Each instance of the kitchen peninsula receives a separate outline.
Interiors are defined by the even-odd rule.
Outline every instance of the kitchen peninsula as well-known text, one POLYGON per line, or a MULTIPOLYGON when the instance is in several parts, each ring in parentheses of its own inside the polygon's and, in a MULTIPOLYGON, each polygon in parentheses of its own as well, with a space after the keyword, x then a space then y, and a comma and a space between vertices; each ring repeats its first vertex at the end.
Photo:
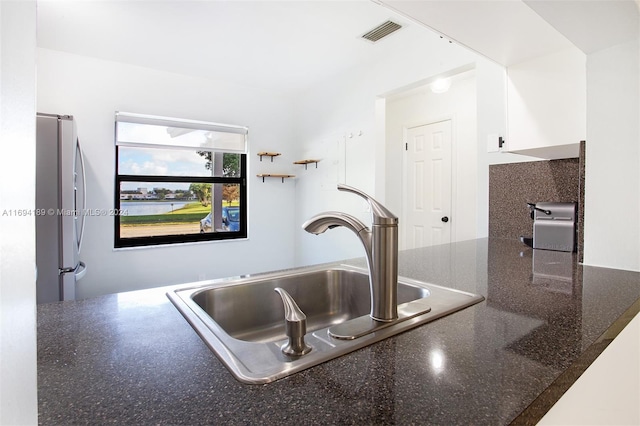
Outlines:
MULTIPOLYGON (((246 385, 235 380, 166 297, 167 287, 109 295, 85 300, 38 305, 38 391, 40 424, 361 424, 535 424, 577 376, 607 345, 613 330, 626 324, 637 313, 640 294, 640 273, 578 265, 573 254, 533 250, 514 240, 481 239, 399 252, 399 275, 485 296, 486 300, 456 313, 267 385, 246 385)), ((362 258, 343 262, 363 267, 362 258)))

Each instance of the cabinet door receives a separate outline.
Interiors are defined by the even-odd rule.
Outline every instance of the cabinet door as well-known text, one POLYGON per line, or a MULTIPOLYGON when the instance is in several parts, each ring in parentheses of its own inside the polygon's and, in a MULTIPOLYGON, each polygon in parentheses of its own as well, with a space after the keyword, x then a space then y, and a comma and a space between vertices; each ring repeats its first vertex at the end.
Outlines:
POLYGON ((508 67, 507 74, 508 151, 550 159, 559 158, 577 157, 579 142, 586 139, 586 55, 574 47, 508 67))

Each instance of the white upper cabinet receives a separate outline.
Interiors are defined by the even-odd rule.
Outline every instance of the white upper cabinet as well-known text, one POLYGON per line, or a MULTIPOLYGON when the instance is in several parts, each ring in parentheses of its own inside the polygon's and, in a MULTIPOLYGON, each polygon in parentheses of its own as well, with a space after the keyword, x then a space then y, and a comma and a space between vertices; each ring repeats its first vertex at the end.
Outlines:
POLYGON ((507 120, 506 151, 547 159, 578 157, 579 142, 586 139, 586 55, 525 2, 518 0, 490 1, 423 1, 381 0, 383 5, 429 27, 453 42, 467 47, 505 67, 507 71, 507 120))
POLYGON ((576 48, 570 48, 507 67, 507 122, 508 128, 507 151, 547 159, 571 158, 579 156, 579 142, 586 139, 586 55, 576 48))

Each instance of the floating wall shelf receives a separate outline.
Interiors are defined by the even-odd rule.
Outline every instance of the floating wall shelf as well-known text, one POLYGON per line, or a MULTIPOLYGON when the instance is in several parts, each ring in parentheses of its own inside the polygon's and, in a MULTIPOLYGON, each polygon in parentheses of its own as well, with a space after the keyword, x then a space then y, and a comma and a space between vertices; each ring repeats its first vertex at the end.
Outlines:
POLYGON ((318 162, 322 160, 316 159, 306 159, 304 160, 295 161, 294 164, 298 164, 300 165, 304 164, 305 168, 306 171, 308 164, 315 163, 317 169, 318 165, 318 162))
POLYGON ((261 177, 264 183, 266 177, 275 178, 281 178, 283 183, 285 178, 294 178, 295 176, 296 175, 282 174, 258 174, 257 177, 261 177))
POLYGON ((271 157, 271 162, 273 162, 273 158, 277 156, 281 155, 281 153, 273 152, 258 152, 257 155, 260 156, 260 161, 262 161, 262 157, 265 156, 271 157))

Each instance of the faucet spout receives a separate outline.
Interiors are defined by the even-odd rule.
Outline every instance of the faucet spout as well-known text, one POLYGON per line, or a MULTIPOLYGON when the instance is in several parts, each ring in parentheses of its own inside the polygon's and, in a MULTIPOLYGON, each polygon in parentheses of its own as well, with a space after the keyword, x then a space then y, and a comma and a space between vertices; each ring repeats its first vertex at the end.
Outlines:
POLYGON ((345 213, 334 211, 328 211, 316 215, 305 222, 302 226, 305 231, 317 235, 323 233, 327 230, 342 226, 353 231, 362 243, 366 253, 367 264, 370 270, 373 260, 372 255, 372 237, 370 229, 358 219, 351 215, 345 213))
POLYGON ((371 294, 371 318, 377 321, 390 322, 398 319, 397 306, 397 266, 398 242, 397 217, 375 200, 357 189, 340 184, 337 189, 358 194, 370 203, 372 214, 372 225, 371 229, 367 227, 358 219, 346 213, 331 211, 316 215, 304 223, 303 227, 306 231, 317 235, 339 226, 343 226, 354 232, 359 238, 365 249, 368 268, 371 294))
POLYGON ((360 237, 365 236, 370 234, 370 230, 358 219, 348 214, 334 211, 328 211, 314 216, 305 222, 302 227, 306 231, 318 235, 325 232, 326 230, 341 226, 345 227, 351 230, 360 237))

